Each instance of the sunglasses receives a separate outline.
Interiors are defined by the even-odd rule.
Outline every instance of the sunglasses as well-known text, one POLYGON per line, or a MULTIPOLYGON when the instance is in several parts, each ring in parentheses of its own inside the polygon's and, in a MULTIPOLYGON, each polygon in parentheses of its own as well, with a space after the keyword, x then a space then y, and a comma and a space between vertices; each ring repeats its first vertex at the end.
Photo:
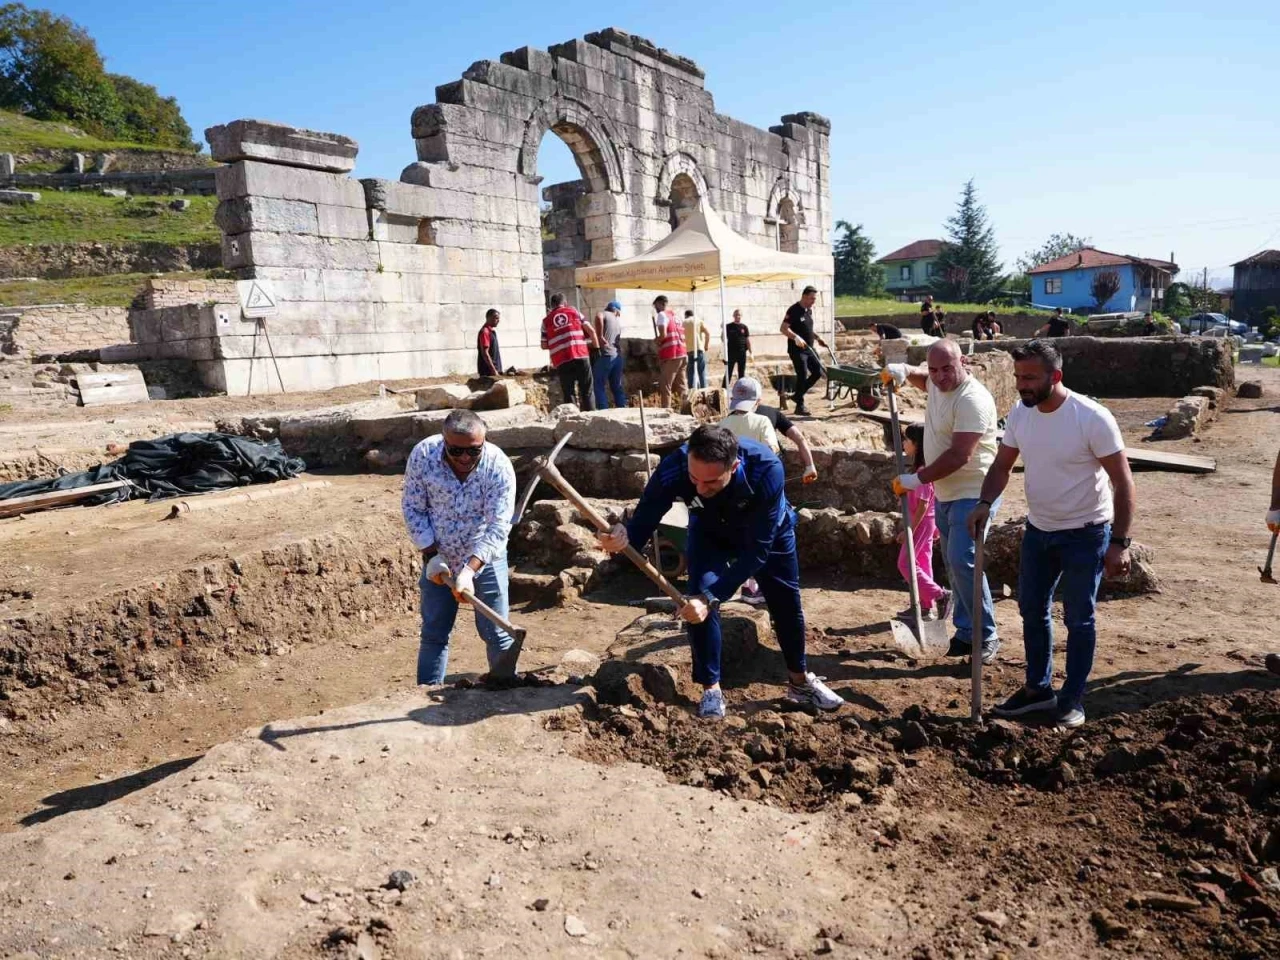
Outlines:
POLYGON ((448 455, 453 458, 457 459, 466 458, 479 458, 483 450, 483 444, 472 446, 457 446, 446 444, 445 448, 448 455))

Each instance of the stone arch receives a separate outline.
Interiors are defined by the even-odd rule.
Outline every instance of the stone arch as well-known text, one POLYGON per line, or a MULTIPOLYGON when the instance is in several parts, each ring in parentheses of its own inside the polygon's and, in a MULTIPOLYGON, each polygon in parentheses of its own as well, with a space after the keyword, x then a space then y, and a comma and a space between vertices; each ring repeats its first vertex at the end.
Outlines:
POLYGON ((532 181, 536 181, 538 150, 545 135, 549 130, 554 132, 568 145, 592 191, 618 193, 625 192, 624 165, 620 146, 622 142, 608 120, 593 113, 587 104, 573 98, 557 95, 541 103, 527 120, 518 162, 519 172, 532 181))
POLYGON ((661 205, 669 204, 679 176, 686 177, 692 184, 697 196, 709 202, 710 198, 708 186, 696 159, 689 154, 678 150, 666 157, 659 175, 655 202, 661 205))

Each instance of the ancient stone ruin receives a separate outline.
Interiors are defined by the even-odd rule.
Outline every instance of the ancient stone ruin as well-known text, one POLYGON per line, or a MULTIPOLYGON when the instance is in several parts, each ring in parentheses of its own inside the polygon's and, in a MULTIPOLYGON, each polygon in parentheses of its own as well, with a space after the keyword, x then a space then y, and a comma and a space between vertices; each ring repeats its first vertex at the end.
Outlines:
MULTIPOLYGON (((519 367, 540 367, 539 328, 548 294, 558 290, 573 298, 572 267, 638 255, 666 236, 699 203, 709 204, 733 229, 757 243, 791 252, 830 253, 829 121, 811 112, 792 113, 766 132, 718 113, 696 63, 611 28, 543 50, 527 47, 472 65, 459 80, 437 87, 436 100, 413 111, 412 130, 418 157, 396 180, 352 179, 358 145, 347 137, 243 119, 206 131, 213 158, 226 164, 217 173, 224 265, 260 285, 259 303, 267 303, 270 348, 254 320, 217 304, 190 330, 190 352, 209 384, 235 395, 254 390, 321 388, 368 380, 442 375, 474 368, 474 336, 490 306, 502 310, 504 360, 519 367), (582 180, 547 189, 555 235, 544 246, 537 150, 548 131, 563 140, 575 156, 582 180)), ((742 308, 748 322, 772 331, 805 282, 730 289, 727 309, 742 308)), ((637 290, 582 291, 584 313, 620 299, 631 331, 646 332, 652 292, 637 290)), ((832 320, 830 277, 809 280, 822 292, 816 317, 827 328, 832 320)), ((710 291, 698 296, 698 309, 718 320, 718 295, 710 291)))

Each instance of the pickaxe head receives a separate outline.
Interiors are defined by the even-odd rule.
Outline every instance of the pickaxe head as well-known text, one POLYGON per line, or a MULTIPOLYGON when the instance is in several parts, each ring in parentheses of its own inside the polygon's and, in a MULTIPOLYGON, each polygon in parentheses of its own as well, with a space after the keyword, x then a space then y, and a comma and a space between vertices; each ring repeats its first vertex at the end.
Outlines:
POLYGON ((534 493, 543 475, 544 468, 553 464, 556 458, 572 436, 572 431, 565 434, 557 443, 548 455, 537 457, 534 462, 534 468, 530 482, 514 513, 512 520, 512 526, 518 524, 531 501, 534 493))
POLYGON ((1271 567, 1269 565, 1264 568, 1259 568, 1261 583, 1274 584, 1278 583, 1273 575, 1271 567))

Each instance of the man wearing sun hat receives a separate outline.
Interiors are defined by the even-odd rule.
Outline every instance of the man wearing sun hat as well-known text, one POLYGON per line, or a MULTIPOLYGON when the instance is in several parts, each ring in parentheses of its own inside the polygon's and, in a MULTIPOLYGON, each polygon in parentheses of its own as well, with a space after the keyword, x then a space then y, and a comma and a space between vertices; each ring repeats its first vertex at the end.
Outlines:
POLYGON ((622 333, 621 304, 615 300, 609 302, 604 312, 596 317, 596 329, 600 342, 600 352, 593 369, 594 394, 597 409, 607 409, 609 405, 606 390, 606 384, 612 394, 615 408, 627 407, 627 401, 622 379, 624 363, 620 343, 622 333))

